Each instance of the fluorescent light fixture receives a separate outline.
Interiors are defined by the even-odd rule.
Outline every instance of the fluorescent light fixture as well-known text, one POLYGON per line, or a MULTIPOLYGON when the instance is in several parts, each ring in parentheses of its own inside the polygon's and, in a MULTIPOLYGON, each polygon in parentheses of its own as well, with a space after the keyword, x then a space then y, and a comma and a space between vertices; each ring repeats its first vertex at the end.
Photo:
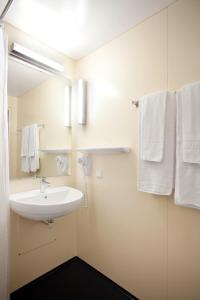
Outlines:
POLYGON ((66 86, 65 88, 64 103, 64 126, 67 127, 71 127, 71 88, 70 86, 66 86))
POLYGON ((14 43, 11 45, 10 56, 14 57, 17 59, 27 63, 36 67, 42 70, 44 70, 51 73, 58 74, 63 72, 64 71, 64 67, 56 62, 41 55, 36 53, 31 50, 24 47, 16 43, 14 43))
POLYGON ((87 112, 87 85, 85 80, 81 79, 79 79, 78 82, 77 90, 78 104, 78 124, 84 125, 86 124, 87 112))

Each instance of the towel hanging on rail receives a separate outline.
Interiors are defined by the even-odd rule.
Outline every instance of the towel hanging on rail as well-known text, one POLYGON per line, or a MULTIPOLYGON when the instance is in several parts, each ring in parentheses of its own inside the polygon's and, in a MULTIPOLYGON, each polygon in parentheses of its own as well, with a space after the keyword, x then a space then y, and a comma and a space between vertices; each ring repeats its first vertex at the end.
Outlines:
POLYGON ((141 132, 140 130, 141 138, 141 156, 142 160, 150 161, 159 162, 163 159, 164 149, 165 132, 166 122, 166 104, 167 92, 157 92, 159 93, 150 94, 142 97, 141 104, 140 114, 141 122, 141 132))
POLYGON ((171 194, 174 186, 174 170, 175 148, 175 92, 165 92, 157 93, 142 97, 140 100, 139 113, 139 140, 138 175, 138 190, 144 192, 153 193, 151 194, 169 195, 171 194), (143 150, 143 137, 142 132, 144 123, 148 122, 152 125, 151 130, 155 130, 152 136, 151 131, 148 131, 150 137, 155 136, 158 127, 162 128, 160 137, 161 145, 161 149, 159 146, 157 149, 158 153, 157 160, 153 159, 145 160, 142 152, 143 150), (151 110, 148 114, 149 121, 145 119, 143 108, 145 101, 147 101, 147 96, 152 104, 147 108, 151 110), (159 111, 158 106, 160 107, 159 99, 162 103, 161 117, 154 113, 159 111), (159 100, 155 101, 152 101, 152 96, 159 100), (157 121, 157 126, 155 126, 157 121))
POLYGON ((38 125, 34 124, 29 126, 25 126, 22 130, 21 149, 21 170, 26 173, 35 172, 39 169, 39 140, 38 125))
POLYGON ((183 206, 200 209, 200 121, 199 117, 200 105, 200 82, 184 86, 177 94, 177 121, 176 158, 176 170, 175 193, 175 203, 183 206))

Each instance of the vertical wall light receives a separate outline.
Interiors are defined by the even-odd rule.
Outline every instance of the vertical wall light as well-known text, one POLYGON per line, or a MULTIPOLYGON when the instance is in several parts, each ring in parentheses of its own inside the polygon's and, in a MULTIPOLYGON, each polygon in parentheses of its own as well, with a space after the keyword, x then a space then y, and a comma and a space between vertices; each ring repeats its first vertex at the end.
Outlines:
POLYGON ((78 124, 85 125, 87 120, 87 84, 85 80, 79 78, 77 87, 78 109, 78 124))
POLYGON ((64 126, 67 127, 71 127, 71 87, 69 86, 65 86, 64 97, 64 126))

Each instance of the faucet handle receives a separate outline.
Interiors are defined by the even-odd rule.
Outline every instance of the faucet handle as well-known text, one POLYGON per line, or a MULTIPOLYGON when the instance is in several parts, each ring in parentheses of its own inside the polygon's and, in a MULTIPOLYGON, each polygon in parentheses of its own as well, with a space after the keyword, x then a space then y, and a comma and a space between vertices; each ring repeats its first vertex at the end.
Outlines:
POLYGON ((41 179, 42 182, 47 184, 50 185, 50 181, 49 183, 46 179, 48 179, 44 176, 42 176, 41 179))
POLYGON ((48 178, 46 176, 42 176, 36 175, 32 177, 32 178, 36 179, 34 178, 39 179, 40 179, 41 182, 45 183, 50 185, 51 183, 46 180, 48 178))

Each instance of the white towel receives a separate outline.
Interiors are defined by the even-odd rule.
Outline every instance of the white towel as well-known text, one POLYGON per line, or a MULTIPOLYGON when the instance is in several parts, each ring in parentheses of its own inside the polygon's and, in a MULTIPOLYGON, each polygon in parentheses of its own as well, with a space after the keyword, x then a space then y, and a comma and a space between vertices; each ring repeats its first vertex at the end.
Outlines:
POLYGON ((166 121, 165 123, 166 115, 166 105, 167 91, 163 92, 160 92, 143 96, 140 100, 140 107, 141 129, 141 156, 143 160, 159 162, 163 159, 164 145, 165 131, 166 121))
POLYGON ((32 172, 36 172, 39 168, 39 135, 38 128, 37 124, 32 124, 34 125, 29 126, 29 153, 30 167, 30 171, 32 172))
POLYGON ((39 136, 37 123, 29 126, 25 126, 22 130, 21 151, 21 170, 26 173, 35 172, 39 169, 39 136))
POLYGON ((56 160, 57 170, 59 172, 65 173, 64 172, 68 171, 69 166, 68 157, 67 155, 58 155, 60 156, 56 156, 56 160))
POLYGON ((22 128, 21 137, 21 157, 28 156, 28 151, 29 151, 28 147, 29 135, 29 126, 26 126, 22 128))
POLYGON ((181 89, 182 112, 182 127, 183 147, 183 159, 185 162, 196 163, 200 163, 200 106, 200 82, 187 85, 181 89))
MULTIPOLYGON (((175 202, 176 204, 188 207, 196 208, 200 209, 200 164, 196 163, 188 163, 183 160, 183 123, 185 122, 183 119, 183 106, 182 91, 177 92, 177 131, 176 154, 176 169, 175 192, 175 202)), ((194 118, 199 118, 195 112, 194 114, 194 118)), ((184 115, 187 113, 185 111, 184 115)), ((198 120, 195 121, 198 122, 198 120)))
MULTIPOLYGON (((175 93, 167 92, 166 103, 166 115, 163 121, 165 124, 164 147, 162 161, 158 162, 151 161, 147 161, 142 159, 141 148, 141 135, 142 121, 141 117, 142 111, 140 106, 139 110, 140 116, 139 129, 139 148, 138 171, 138 181, 137 183, 139 191, 146 192, 154 194, 167 195, 171 195, 174 185, 174 169, 175 147, 175 109, 176 111, 175 93)), ((155 107, 153 102, 151 108, 152 114, 155 107)))
POLYGON ((24 172, 28 173, 30 172, 29 159, 29 126, 24 126, 22 130, 21 143, 21 170, 24 172))

